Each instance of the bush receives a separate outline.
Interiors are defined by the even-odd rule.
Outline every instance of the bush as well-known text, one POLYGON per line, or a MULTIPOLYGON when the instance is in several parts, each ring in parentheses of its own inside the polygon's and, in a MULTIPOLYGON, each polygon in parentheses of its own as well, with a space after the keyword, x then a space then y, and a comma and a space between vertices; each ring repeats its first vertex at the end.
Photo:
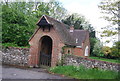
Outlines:
POLYGON ((120 41, 116 42, 115 42, 113 47, 111 49, 111 56, 114 57, 120 58, 120 50, 119 52, 120 46, 120 41))
POLYGON ((18 46, 17 44, 11 43, 1 43, 0 45, 2 45, 2 48, 15 47, 25 48, 29 48, 29 46, 24 47, 26 46, 18 46))
POLYGON ((6 48, 9 47, 18 47, 18 45, 13 43, 2 43, 2 46, 6 48))
POLYGON ((101 49, 102 49, 103 45, 102 44, 100 41, 101 40, 96 40, 96 43, 95 43, 92 56, 96 56, 100 57, 104 56, 104 55, 101 49))
POLYGON ((28 45, 28 41, 34 30, 35 24, 37 18, 33 16, 32 12, 28 12, 30 13, 29 15, 27 14, 28 10, 26 9, 29 9, 25 6, 29 5, 28 3, 24 3, 16 2, 15 4, 9 3, 9 6, 3 4, 2 7, 2 43, 13 43, 9 46, 17 44, 19 46, 26 46, 28 45), (23 5, 20 7, 18 6, 23 5), (17 3, 17 7, 16 5, 17 3), (25 12, 27 13, 24 13, 25 12))

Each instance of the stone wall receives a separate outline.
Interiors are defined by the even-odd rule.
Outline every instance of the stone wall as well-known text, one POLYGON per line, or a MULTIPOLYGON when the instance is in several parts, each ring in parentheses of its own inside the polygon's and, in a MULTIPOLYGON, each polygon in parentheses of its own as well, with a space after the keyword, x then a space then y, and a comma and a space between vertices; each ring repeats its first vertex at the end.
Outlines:
POLYGON ((71 65, 78 66, 82 65, 88 68, 97 68, 105 70, 109 70, 120 71, 120 64, 115 63, 111 63, 103 61, 100 61, 92 59, 80 57, 75 56, 71 55, 67 55, 66 57, 65 55, 64 61, 64 65, 71 65))
POLYGON ((13 65, 22 66, 28 66, 28 62, 29 58, 28 59, 29 55, 29 48, 19 48, 11 47, 7 47, 9 48, 2 49, 2 51, 0 53, 2 53, 2 63, 5 64, 13 65))

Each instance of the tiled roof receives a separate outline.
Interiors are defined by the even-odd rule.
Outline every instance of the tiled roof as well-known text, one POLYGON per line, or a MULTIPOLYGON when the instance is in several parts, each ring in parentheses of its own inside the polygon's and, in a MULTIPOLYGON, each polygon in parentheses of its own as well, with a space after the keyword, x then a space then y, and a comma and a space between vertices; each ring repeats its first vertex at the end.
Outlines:
MULTIPOLYGON (((52 25, 58 33, 63 41, 64 43, 64 44, 68 45, 77 46, 81 46, 82 42, 84 42, 85 38, 86 38, 87 32, 86 30, 74 30, 74 32, 69 32, 69 29, 66 29, 70 27, 69 26, 59 21, 55 20, 55 19, 45 15, 44 14, 38 22, 37 25, 41 26, 39 25, 45 25, 45 23, 48 25, 52 25), (76 39, 78 39, 78 43, 76 43, 76 39)), ((30 38, 29 42, 30 41, 36 32, 37 32, 39 28, 38 28, 31 38, 30 38)))
POLYGON ((45 16, 49 22, 49 23, 53 25, 53 26, 59 34, 65 44, 70 45, 75 45, 75 39, 71 37, 71 36, 67 30, 67 27, 68 25, 62 23, 48 16, 45 16))
MULTIPOLYGON (((74 41, 78 43, 76 43, 77 46, 81 46, 82 44, 85 40, 87 36, 87 34, 88 34, 90 33, 86 30, 77 30, 79 29, 75 30, 77 29, 73 30, 73 32, 69 32, 71 36, 72 37, 76 40, 74 41)), ((68 31, 70 31, 69 28, 68 31)))

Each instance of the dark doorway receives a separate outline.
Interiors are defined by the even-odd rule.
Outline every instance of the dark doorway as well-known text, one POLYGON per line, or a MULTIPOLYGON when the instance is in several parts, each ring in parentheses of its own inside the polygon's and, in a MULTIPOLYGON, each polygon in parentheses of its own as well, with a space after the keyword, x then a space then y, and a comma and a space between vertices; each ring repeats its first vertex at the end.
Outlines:
POLYGON ((40 66, 44 65, 45 66, 51 66, 51 62, 52 48, 52 39, 48 36, 44 36, 42 37, 40 43, 41 41, 41 45, 40 49, 41 47, 40 52, 40 66))

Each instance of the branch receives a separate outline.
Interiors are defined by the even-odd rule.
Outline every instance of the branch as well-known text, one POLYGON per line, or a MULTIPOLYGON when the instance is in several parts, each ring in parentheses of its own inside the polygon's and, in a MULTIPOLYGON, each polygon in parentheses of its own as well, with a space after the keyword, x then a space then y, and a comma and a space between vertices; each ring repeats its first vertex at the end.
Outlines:
POLYGON ((6 4, 7 6, 8 4, 8 0, 4 0, 6 4))
POLYGON ((110 10, 111 12, 119 18, 120 18, 120 15, 115 13, 114 11, 110 10))

